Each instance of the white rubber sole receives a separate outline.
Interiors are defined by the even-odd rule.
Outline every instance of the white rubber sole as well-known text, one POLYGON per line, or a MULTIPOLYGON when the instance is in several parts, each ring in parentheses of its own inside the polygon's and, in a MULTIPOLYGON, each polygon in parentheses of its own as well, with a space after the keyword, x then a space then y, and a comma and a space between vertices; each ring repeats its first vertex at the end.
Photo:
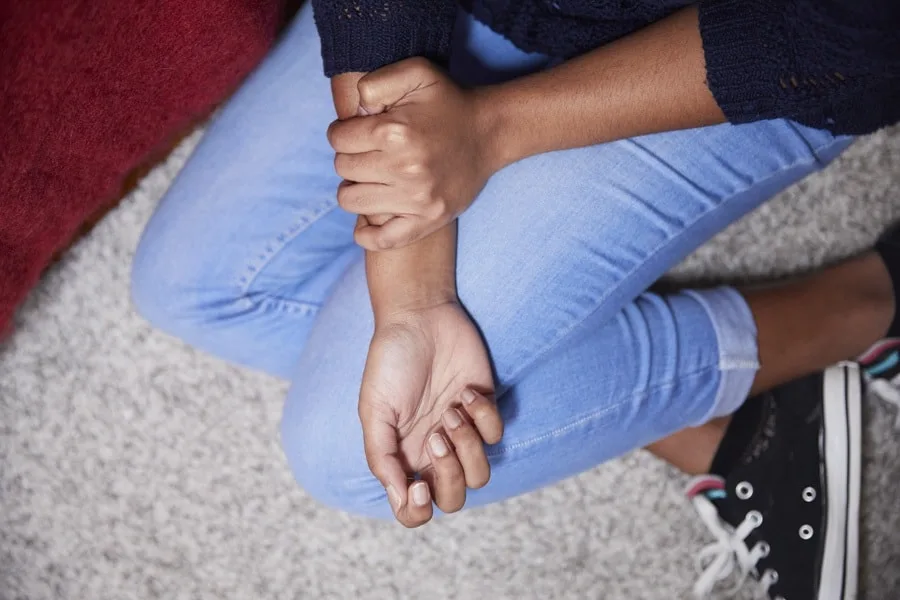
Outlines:
POLYGON ((862 400, 862 379, 858 364, 846 362, 828 369, 824 376, 824 425, 822 448, 825 458, 826 500, 826 532, 817 600, 856 600, 858 587, 858 561, 861 472, 862 400))

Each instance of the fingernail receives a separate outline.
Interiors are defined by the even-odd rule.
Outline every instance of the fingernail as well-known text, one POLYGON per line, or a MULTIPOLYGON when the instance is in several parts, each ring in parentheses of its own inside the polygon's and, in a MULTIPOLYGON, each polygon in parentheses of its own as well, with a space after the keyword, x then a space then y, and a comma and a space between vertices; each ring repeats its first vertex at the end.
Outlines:
POLYGON ((444 413, 445 426, 449 429, 455 429, 462 425, 462 419, 459 413, 456 409, 450 409, 444 413))
POLYGON ((447 456, 449 449, 440 433, 433 433, 429 439, 430 446, 434 455, 441 458, 447 456))
POLYGON ((471 404, 476 399, 476 395, 474 391, 470 389, 466 389, 462 392, 461 397, 463 403, 467 404, 471 404))
POLYGON ((399 493, 393 485, 387 485, 386 490, 388 495, 389 501, 395 511, 399 510, 401 507, 401 499, 399 493))
POLYGON ((417 483, 412 486, 412 493, 413 501, 416 505, 421 507, 426 505, 429 502, 427 485, 424 483, 417 483))

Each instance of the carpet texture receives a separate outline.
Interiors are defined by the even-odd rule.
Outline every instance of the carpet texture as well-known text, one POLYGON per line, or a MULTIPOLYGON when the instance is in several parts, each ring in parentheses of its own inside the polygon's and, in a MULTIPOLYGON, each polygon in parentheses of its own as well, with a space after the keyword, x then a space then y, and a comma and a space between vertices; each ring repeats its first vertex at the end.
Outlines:
MULTIPOLYGON (((128 299, 129 262, 143 224, 196 141, 195 134, 155 171, 47 276, 18 316, 17 331, 0 351, 0 600, 43 600, 382 598, 626 599, 667 600, 686 597, 693 577, 692 556, 707 539, 681 495, 684 478, 639 451, 561 484, 503 504, 451 517, 416 531, 350 517, 317 505, 294 485, 278 446, 277 429, 284 383, 223 364, 150 329, 131 310, 128 299)), ((676 270, 676 279, 759 278, 805 270, 867 247, 885 224, 900 217, 900 130, 861 139, 835 166, 792 189, 715 239, 676 270)), ((869 600, 900 598, 900 522, 895 489, 900 478, 900 434, 893 429, 894 409, 875 402, 867 402, 862 578, 869 600)))

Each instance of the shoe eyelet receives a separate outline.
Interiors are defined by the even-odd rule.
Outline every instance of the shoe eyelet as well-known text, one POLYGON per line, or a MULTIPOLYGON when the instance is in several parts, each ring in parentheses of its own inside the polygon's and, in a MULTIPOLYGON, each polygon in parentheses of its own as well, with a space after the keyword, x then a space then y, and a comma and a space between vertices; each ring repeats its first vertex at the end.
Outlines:
POLYGON ((805 540, 809 540, 813 536, 814 532, 813 528, 809 524, 805 524, 800 527, 799 531, 799 535, 801 539, 805 540))
POLYGON ((761 558, 765 558, 769 555, 771 550, 770 546, 767 542, 763 541, 758 543, 759 548, 761 553, 761 558))
POLYGON ((740 481, 736 486, 735 491, 738 498, 742 500, 746 500, 753 496, 753 486, 749 482, 745 481, 740 481))
POLYGON ((811 487, 806 487, 802 492, 802 498, 805 502, 809 503, 814 501, 817 495, 815 489, 811 487))
POLYGON ((745 518, 752 524, 754 528, 758 528, 763 522, 763 517, 759 511, 754 510, 749 512, 748 512, 745 518))

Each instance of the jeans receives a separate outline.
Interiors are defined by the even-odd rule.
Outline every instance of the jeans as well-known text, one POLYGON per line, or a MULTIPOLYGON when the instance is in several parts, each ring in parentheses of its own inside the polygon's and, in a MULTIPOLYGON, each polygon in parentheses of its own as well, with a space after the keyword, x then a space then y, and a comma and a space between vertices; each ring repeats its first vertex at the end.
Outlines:
MULTIPOLYGON (((657 296, 644 290, 696 247, 783 188, 825 165, 847 146, 850 140, 785 121, 767 121, 743 126, 725 125, 649 136, 528 158, 497 172, 459 223, 458 287, 461 299, 482 331, 495 366, 500 410, 506 426, 503 442, 487 448, 493 476, 486 488, 469 493, 468 507, 494 502, 558 481, 681 429, 733 411, 744 401, 758 366, 754 319, 742 297, 730 287, 657 296)), ((222 358, 292 380, 281 425, 284 451, 296 478, 308 493, 335 507, 370 516, 390 517, 384 490, 366 466, 356 406, 361 376, 373 327, 361 250, 352 243, 354 217, 337 207, 333 154, 324 134, 334 115, 328 81, 321 73, 318 37, 308 3, 277 47, 217 117, 146 228, 133 265, 133 299, 138 310, 156 326, 222 358)), ((451 60, 451 75, 463 83, 486 83, 547 67, 549 58, 519 51, 501 37, 462 14, 451 60)))

